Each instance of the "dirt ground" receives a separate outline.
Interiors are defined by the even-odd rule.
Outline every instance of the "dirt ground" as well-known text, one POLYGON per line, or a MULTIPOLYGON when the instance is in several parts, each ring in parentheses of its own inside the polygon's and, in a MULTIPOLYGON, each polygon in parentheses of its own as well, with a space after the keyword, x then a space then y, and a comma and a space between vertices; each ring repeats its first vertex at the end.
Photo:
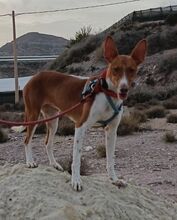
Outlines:
MULTIPOLYGON (((163 136, 167 130, 172 130, 177 133, 177 126, 175 125, 167 124, 165 119, 156 119, 148 122, 146 125, 147 127, 151 124, 152 130, 133 134, 128 136, 118 137, 116 145, 116 150, 115 165, 117 174, 132 183, 150 188, 152 190, 157 194, 167 198, 169 200, 177 202, 177 143, 165 143, 163 136)), ((86 161, 87 166, 86 173, 87 175, 99 173, 106 173, 106 158, 99 158, 96 151, 96 147, 101 144, 104 144, 104 131, 101 129, 91 129, 86 136, 83 151, 83 160, 86 161)), ((7 163, 14 164, 21 163, 25 163, 25 155, 23 141, 25 133, 19 134, 12 132, 9 134, 10 140, 6 143, 0 144, 0 165, 3 165, 7 163)), ((56 156, 58 162, 64 158, 69 158, 72 153, 73 136, 62 137, 56 135, 55 139, 54 150, 55 158, 56 156)), ((33 147, 34 157, 38 164, 49 164, 44 145, 44 135, 34 135, 33 147)))

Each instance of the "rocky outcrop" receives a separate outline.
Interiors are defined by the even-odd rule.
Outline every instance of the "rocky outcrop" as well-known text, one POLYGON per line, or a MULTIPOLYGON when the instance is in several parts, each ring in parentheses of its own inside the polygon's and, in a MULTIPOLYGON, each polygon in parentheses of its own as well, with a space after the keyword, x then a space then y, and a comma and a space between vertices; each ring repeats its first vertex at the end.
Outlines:
POLYGON ((22 165, 16 165, 12 167, 8 166, 0 167, 0 219, 17 220, 33 219, 42 220, 123 220, 168 220, 177 219, 177 205, 164 200, 147 189, 128 184, 128 187, 119 189, 110 183, 105 176, 88 176, 82 177, 84 187, 82 192, 77 192, 73 191, 70 185, 70 175, 66 173, 62 173, 57 171, 52 168, 42 166, 36 169, 29 169, 22 165))

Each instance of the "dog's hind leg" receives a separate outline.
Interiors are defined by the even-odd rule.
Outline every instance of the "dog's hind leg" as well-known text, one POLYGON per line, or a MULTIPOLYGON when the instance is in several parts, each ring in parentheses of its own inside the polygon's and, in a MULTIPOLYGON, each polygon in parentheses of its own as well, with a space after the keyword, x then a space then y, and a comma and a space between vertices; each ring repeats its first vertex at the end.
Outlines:
MULTIPOLYGON (((46 123, 47 127, 47 136, 45 144, 46 144, 46 149, 49 160, 50 165, 57 169, 58 170, 63 171, 63 169, 59 163, 57 163, 54 157, 53 152, 53 147, 54 137, 58 127, 58 119, 59 118, 55 119, 46 123)), ((56 114, 57 114, 58 110, 51 107, 46 107, 42 109, 42 112, 45 118, 52 116, 56 114)))

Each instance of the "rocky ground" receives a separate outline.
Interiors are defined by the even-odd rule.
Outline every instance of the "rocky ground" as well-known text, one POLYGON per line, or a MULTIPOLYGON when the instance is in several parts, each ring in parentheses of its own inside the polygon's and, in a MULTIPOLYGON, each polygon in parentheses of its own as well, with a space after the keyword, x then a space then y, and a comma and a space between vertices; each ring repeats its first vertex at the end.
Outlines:
POLYGON ((66 173, 60 173, 52 168, 44 166, 39 166, 38 169, 28 169, 21 165, 16 165, 12 167, 6 166, 0 168, 0 220, 8 220, 72 220, 116 220, 120 219, 125 220, 176 220, 177 212, 177 206, 168 201, 164 201, 158 196, 153 194, 150 190, 130 184, 125 188, 118 189, 107 180, 104 175, 88 176, 83 177, 84 190, 80 192, 73 191, 70 185, 70 176, 66 173))
MULTIPOLYGON (((148 128, 151 124, 151 131, 140 132, 128 136, 118 137, 116 145, 116 150, 115 165, 117 174, 124 177, 127 181, 137 185, 146 187, 152 190, 157 194, 170 200, 177 203, 177 143, 165 143, 163 137, 166 131, 173 129, 175 133, 177 130, 177 126, 173 125, 167 124, 165 119, 154 119, 149 121, 146 125, 148 128)), ((101 129, 91 129, 85 139, 83 150, 84 175, 97 174, 106 174, 106 159, 98 156, 96 149, 98 146, 104 144, 104 131, 101 129)), ((25 158, 23 142, 24 134, 19 134, 11 132, 9 141, 6 143, 0 144, 0 165, 3 165, 7 163, 13 165, 18 163, 25 164, 25 158)), ((62 163, 68 161, 70 163, 72 151, 73 140, 73 136, 65 136, 67 137, 55 136, 54 153, 57 161, 62 163)), ((38 164, 48 165, 48 160, 44 144, 44 135, 34 135, 33 147, 34 157, 38 164)))

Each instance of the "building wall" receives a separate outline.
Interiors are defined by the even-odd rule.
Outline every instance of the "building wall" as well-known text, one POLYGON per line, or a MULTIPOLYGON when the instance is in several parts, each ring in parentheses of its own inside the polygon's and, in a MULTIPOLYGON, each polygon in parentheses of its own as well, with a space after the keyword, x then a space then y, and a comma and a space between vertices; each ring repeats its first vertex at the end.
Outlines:
MULTIPOLYGON (((6 103, 13 103, 14 105, 15 101, 15 92, 0 92, 0 105, 6 103)), ((22 97, 22 91, 20 91, 20 100, 22 97)))

